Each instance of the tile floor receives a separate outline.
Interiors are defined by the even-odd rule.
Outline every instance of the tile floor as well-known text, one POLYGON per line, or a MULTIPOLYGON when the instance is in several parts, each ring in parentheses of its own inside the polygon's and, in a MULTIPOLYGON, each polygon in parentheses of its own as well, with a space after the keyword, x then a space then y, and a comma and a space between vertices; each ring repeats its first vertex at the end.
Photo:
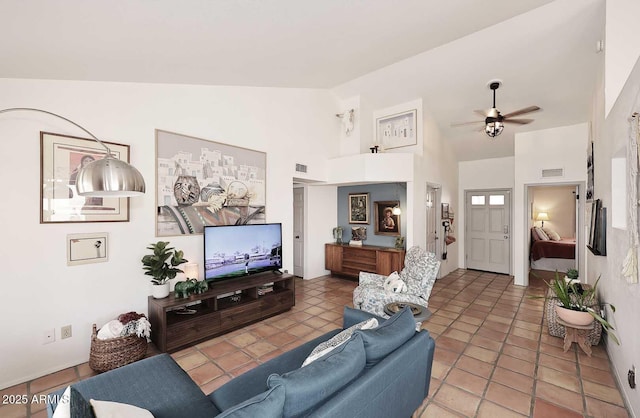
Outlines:
MULTIPOLYGON (((539 279, 532 278, 530 288, 512 286, 512 277, 460 269, 437 281, 431 296, 429 306, 434 315, 422 327, 428 329, 437 342, 429 396, 413 415, 417 418, 480 417, 564 417, 629 417, 611 371, 606 352, 602 345, 593 348, 592 358, 573 347, 567 353, 562 352, 562 339, 548 335, 543 316, 543 300, 527 298, 528 294, 543 294, 539 279)), ((207 394, 234 377, 275 356, 340 325, 343 307, 351 304, 351 297, 355 282, 333 277, 325 277, 307 281, 297 281, 297 304, 291 311, 178 352, 172 355, 207 394)), ((27 382, 0 391, 0 395, 26 395, 29 400, 94 374, 86 363, 27 382)), ((0 405, 0 418, 46 417, 44 402, 28 402, 24 405, 0 405)))

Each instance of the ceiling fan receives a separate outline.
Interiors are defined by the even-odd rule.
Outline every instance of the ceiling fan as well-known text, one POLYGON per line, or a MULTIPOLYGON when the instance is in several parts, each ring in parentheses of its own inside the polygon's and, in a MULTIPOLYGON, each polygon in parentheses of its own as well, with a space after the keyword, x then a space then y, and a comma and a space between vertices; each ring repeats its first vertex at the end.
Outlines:
POLYGON ((534 112, 541 110, 541 108, 537 106, 531 106, 524 108, 502 115, 496 107, 496 91, 501 85, 501 81, 492 81, 489 83, 489 87, 493 92, 493 107, 487 111, 479 110, 475 110, 474 112, 484 117, 484 121, 476 121, 450 124, 455 127, 480 123, 484 123, 485 125, 482 129, 490 138, 494 138, 502 133, 505 123, 510 123, 522 125, 530 123, 534 121, 534 119, 515 119, 512 117, 534 112))

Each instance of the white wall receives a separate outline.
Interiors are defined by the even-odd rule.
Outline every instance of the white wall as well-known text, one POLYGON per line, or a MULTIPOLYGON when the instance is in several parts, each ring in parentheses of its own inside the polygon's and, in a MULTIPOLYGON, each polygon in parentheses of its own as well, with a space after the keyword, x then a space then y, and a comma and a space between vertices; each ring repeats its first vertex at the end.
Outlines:
POLYGON ((640 16, 640 2, 636 0, 610 0, 606 2, 605 49, 605 64, 606 68, 605 79, 605 99, 604 108, 606 117, 611 110, 633 68, 640 53, 640 42, 636 41, 640 38, 640 25, 638 25, 638 16, 640 16))
MULTIPOLYGON (((39 224, 40 153, 39 131, 47 131, 84 137, 83 133, 69 124, 46 115, 25 112, 0 115, 0 134, 4 148, 0 177, 8 180, 10 191, 6 191, 0 209, 3 237, 0 252, 5 255, 5 267, 0 279, 5 297, 0 307, 0 336, 0 389, 88 360, 91 324, 100 326, 124 311, 147 312, 148 281, 142 271, 140 261, 148 244, 155 241, 155 152, 154 129, 161 129, 267 152, 267 222, 283 222, 285 268, 292 270, 292 217, 292 182, 296 162, 309 165, 309 178, 321 179, 326 176, 324 161, 338 154, 336 112, 338 106, 334 96, 324 90, 223 87, 0 79, 0 108, 28 106, 56 112, 77 122, 102 139, 131 145, 131 161, 142 173, 148 183, 145 197, 131 199, 130 223, 39 224), (109 232, 110 256, 108 263, 66 266, 65 239, 68 233, 109 232), (73 325, 73 338, 46 345, 41 344, 43 330, 73 325)), ((202 263, 202 236, 167 237, 175 247, 184 250, 187 259, 202 263)), ((335 203, 312 197, 313 213, 335 213, 335 203)), ((320 234, 311 227, 311 235, 320 234)))
MULTIPOLYGON (((514 197, 513 208, 514 218, 513 229, 514 255, 513 259, 515 284, 528 285, 528 250, 529 236, 528 197, 525 191, 526 186, 540 184, 558 184, 567 183, 584 184, 586 180, 586 167, 587 145, 589 137, 589 124, 585 123, 563 127, 516 134, 515 143, 514 197), (542 177, 542 169, 562 168, 564 172, 563 177, 542 177)), ((583 271, 584 261, 578 270, 583 271)), ((583 196, 581 196, 582 205, 584 205, 583 196)), ((584 260, 584 256, 579 259, 584 260)))
POLYGON ((594 188, 595 197, 603 200, 603 206, 607 208, 607 256, 597 256, 587 253, 588 273, 590 281, 594 281, 597 277, 601 277, 599 284, 600 301, 614 304, 617 308, 615 314, 608 310, 609 320, 613 322, 620 346, 608 340, 607 349, 614 371, 631 411, 632 416, 640 416, 640 393, 638 389, 631 389, 626 381, 627 372, 634 364, 636 368, 636 383, 639 383, 638 373, 640 369, 640 334, 637 327, 640 322, 640 284, 629 284, 621 274, 624 259, 629 247, 628 234, 626 230, 611 227, 611 208, 615 205, 625 205, 626 201, 612 200, 611 158, 619 155, 621 150, 626 150, 629 132, 629 118, 633 112, 640 112, 640 60, 638 60, 621 93, 606 119, 602 128, 596 132, 596 138, 601 139, 594 142, 595 180, 594 188))

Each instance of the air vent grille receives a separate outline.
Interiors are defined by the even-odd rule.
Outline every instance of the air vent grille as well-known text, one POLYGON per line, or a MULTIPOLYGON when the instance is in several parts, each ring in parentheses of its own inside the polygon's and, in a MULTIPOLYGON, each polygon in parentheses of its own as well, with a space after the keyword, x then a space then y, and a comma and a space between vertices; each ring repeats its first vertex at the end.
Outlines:
POLYGON ((564 169, 562 168, 556 168, 554 169, 543 169, 541 173, 543 178, 554 177, 563 177, 564 175, 564 169))
POLYGON ((296 172, 307 173, 307 166, 302 164, 296 163, 296 172))

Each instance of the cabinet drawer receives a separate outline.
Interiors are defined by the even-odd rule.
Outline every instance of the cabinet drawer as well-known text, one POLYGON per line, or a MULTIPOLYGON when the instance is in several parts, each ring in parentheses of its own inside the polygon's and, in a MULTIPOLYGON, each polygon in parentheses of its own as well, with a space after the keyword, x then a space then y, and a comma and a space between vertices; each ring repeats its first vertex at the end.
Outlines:
POLYGON ((183 321, 173 324, 167 328, 166 336, 167 346, 166 350, 168 351, 187 344, 195 340, 198 340, 208 336, 216 334, 220 328, 220 317, 219 313, 215 312, 207 315, 183 321))

